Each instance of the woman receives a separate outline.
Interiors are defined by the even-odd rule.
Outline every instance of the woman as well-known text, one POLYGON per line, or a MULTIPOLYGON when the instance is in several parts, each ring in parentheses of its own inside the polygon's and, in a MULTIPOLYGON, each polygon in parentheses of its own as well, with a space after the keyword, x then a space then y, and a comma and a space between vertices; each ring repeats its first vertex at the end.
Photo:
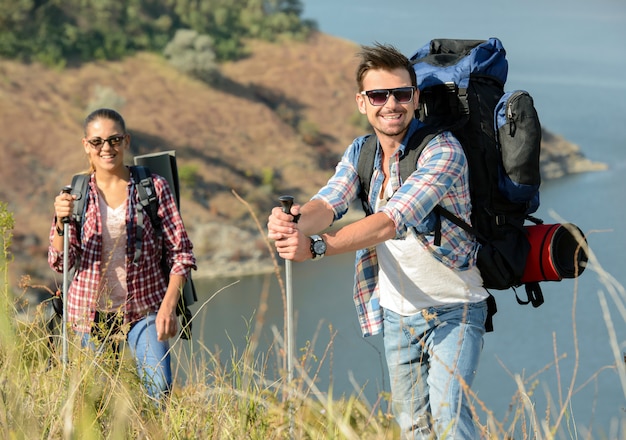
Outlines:
MULTIPOLYGON (((130 147, 130 137, 120 114, 111 109, 99 109, 87 116, 84 125, 83 147, 90 164, 90 178, 86 209, 81 232, 75 222, 70 223, 68 236, 69 242, 68 264, 72 268, 77 262, 76 273, 67 294, 68 324, 80 335, 82 347, 94 347, 106 340, 112 341, 111 334, 122 332, 125 336, 136 362, 138 373, 150 397, 160 398, 168 394, 172 381, 168 339, 175 336, 178 330, 176 311, 179 296, 190 270, 196 268, 191 244, 167 182, 162 176, 153 175, 154 185, 159 201, 158 215, 162 222, 162 243, 157 243, 157 236, 147 216, 143 216, 143 234, 139 260, 135 261, 138 192, 130 168, 124 165, 124 154, 130 147), (171 270, 168 278, 161 268, 162 251, 166 253, 171 270)), ((63 272, 63 219, 71 215, 75 196, 61 192, 54 200, 55 218, 50 232, 49 265, 58 272, 63 272)))

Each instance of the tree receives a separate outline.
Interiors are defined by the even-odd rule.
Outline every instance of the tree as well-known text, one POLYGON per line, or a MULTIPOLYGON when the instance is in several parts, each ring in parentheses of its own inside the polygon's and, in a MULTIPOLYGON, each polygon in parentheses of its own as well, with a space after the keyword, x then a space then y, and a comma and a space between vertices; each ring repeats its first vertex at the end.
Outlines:
POLYGON ((302 7, 300 0, 129 0, 122 2, 115 0, 0 0, 0 56, 25 60, 37 60, 51 65, 62 66, 69 62, 97 59, 117 59, 138 50, 162 51, 179 29, 188 29, 210 37, 212 49, 217 61, 235 59, 245 54, 244 44, 245 38, 263 38, 271 41, 283 35, 293 38, 303 38, 316 26, 311 22, 303 22, 300 18, 302 7))

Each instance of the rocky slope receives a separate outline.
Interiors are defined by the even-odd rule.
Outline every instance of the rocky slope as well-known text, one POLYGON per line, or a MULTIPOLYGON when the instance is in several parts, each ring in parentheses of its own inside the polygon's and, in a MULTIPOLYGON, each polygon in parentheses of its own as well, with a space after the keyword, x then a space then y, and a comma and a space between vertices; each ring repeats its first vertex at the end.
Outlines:
MULTIPOLYGON (((256 215, 262 229, 267 213, 281 194, 290 193, 303 202, 327 179, 340 155, 353 138, 363 132, 353 100, 357 46, 350 42, 318 33, 306 43, 287 42, 279 44, 251 42, 249 58, 222 66, 220 83, 211 86, 180 74, 158 55, 142 53, 118 62, 96 62, 60 71, 3 60, 0 64, 0 149, 4 160, 0 161, 0 201, 6 202, 16 221, 12 249, 15 259, 11 267, 12 283, 25 273, 35 280, 52 286, 61 280, 48 269, 46 261, 47 239, 54 196, 73 174, 87 167, 80 141, 82 134, 82 121, 90 109, 100 106, 113 106, 123 113, 132 136, 132 154, 175 149, 179 165, 188 179, 182 194, 181 209, 194 244, 199 263, 199 276, 235 275, 268 269, 271 265, 271 253, 255 220, 256 215)), ((542 164, 545 178, 555 178, 569 173, 600 169, 603 165, 587 162, 578 147, 548 132, 544 137, 542 164)))

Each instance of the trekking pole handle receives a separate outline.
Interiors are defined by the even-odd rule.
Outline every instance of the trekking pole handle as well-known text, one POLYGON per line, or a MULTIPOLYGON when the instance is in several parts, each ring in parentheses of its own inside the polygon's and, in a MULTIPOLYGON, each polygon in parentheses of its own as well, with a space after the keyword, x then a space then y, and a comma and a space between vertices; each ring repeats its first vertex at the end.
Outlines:
MULTIPOLYGON (((66 194, 71 194, 72 188, 71 186, 67 185, 62 188, 61 193, 66 194)), ((69 223, 70 221, 70 217, 68 216, 66 217, 64 217, 61 219, 62 223, 69 223)))
POLYGON ((294 202, 294 197, 289 195, 284 195, 279 198, 279 200, 282 206, 282 211, 285 213, 292 215, 293 217, 294 222, 297 222, 300 216, 300 214, 296 215, 298 216, 293 216, 291 213, 291 208, 294 202))

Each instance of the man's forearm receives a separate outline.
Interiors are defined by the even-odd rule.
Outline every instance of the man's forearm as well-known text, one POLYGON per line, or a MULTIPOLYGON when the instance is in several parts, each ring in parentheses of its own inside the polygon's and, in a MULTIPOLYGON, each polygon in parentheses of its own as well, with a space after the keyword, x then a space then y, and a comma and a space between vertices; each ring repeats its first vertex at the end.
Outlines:
POLYGON ((320 200, 312 200, 301 206, 300 213, 300 217, 298 221, 298 229, 306 235, 310 235, 319 233, 329 227, 332 223, 334 219, 334 214, 329 205, 320 200))
MULTIPOLYGON (((386 214, 379 213, 367 217, 334 231, 325 234, 325 239, 327 246, 327 255, 333 255, 357 250, 376 245, 384 241, 395 237, 395 226, 386 214)), ((306 235, 317 234, 328 228, 333 222, 334 214, 329 205, 320 200, 313 200, 303 205, 300 210, 301 217, 298 221, 298 229, 306 235)))
POLYGON ((389 217, 382 213, 377 213, 366 217, 353 223, 343 227, 338 230, 323 234, 327 245, 327 255, 332 255, 351 252, 373 246, 395 237, 395 228, 393 223, 389 217))

